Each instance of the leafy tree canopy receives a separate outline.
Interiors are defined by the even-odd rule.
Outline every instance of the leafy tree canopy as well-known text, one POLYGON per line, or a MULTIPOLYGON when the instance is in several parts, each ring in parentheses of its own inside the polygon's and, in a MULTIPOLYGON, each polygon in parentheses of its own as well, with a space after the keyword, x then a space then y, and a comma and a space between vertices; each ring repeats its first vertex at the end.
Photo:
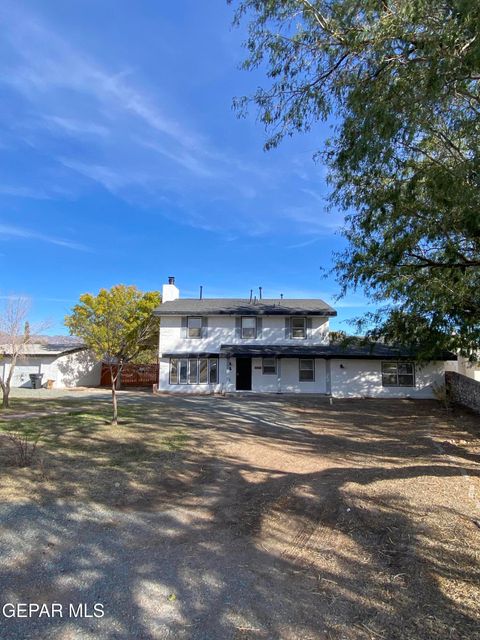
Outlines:
POLYGON ((66 317, 65 322, 71 333, 81 338, 90 349, 100 358, 121 363, 126 363, 137 357, 139 353, 151 347, 152 336, 158 335, 158 319, 153 316, 153 311, 160 303, 160 294, 156 292, 141 292, 134 286, 117 285, 108 290, 102 288, 96 296, 88 293, 81 295, 79 304, 75 305, 71 315, 66 317))
POLYGON ((159 321, 153 314, 154 309, 160 304, 160 295, 157 291, 143 293, 134 286, 117 285, 108 290, 102 288, 96 296, 88 293, 80 296, 80 302, 72 309, 72 314, 66 317, 65 322, 71 334, 80 337, 99 359, 106 360, 111 366, 113 417, 112 423, 116 425, 118 416, 116 394, 117 379, 120 378, 123 365, 138 358, 140 354, 152 348, 152 343, 158 336, 159 321))
POLYGON ((277 146, 285 135, 309 131, 315 122, 332 118, 337 124, 321 154, 328 165, 332 187, 331 204, 346 210, 344 234, 348 242, 346 250, 336 255, 336 272, 343 294, 351 288, 363 287, 377 302, 385 303, 380 311, 363 319, 374 328, 373 336, 420 347, 425 358, 442 349, 457 349, 474 359, 480 343, 480 177, 479 158, 480 110, 480 2, 474 0, 241 0, 237 4, 236 21, 248 20, 246 69, 265 68, 270 82, 252 97, 235 100, 240 112, 252 99, 268 132, 266 149, 277 146))

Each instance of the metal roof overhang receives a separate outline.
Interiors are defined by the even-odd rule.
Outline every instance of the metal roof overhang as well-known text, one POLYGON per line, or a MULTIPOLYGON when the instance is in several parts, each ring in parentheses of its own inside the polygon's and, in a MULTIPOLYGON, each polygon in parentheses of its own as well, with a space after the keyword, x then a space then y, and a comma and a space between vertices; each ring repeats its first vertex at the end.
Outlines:
MULTIPOLYGON (((351 359, 398 360, 415 359, 415 353, 409 351, 381 345, 370 347, 342 347, 338 345, 299 346, 281 345, 229 345, 223 344, 220 350, 220 355, 227 357, 256 357, 309 358, 315 357, 329 359, 351 359)), ((442 353, 435 360, 457 360, 456 355, 449 353, 442 353)))
POLYGON ((217 352, 169 352, 167 353, 162 353, 160 357, 163 358, 218 358, 220 354, 217 352))
MULTIPOLYGON (((300 346, 292 345, 253 345, 223 344, 218 352, 168 352, 161 354, 162 358, 197 358, 240 357, 261 357, 345 359, 390 360, 411 360, 416 358, 415 353, 406 350, 384 345, 378 345, 363 347, 354 346, 346 347, 335 345, 300 346)), ((438 355, 434 360, 441 361, 458 359, 455 354, 446 352, 438 355)))

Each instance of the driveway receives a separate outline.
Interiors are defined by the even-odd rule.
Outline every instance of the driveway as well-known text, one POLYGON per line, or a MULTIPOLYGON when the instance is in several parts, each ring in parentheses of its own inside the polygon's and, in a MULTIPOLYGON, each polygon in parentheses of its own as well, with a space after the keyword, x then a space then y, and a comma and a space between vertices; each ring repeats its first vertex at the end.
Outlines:
MULTIPOLYGON (((196 480, 169 494, 168 471, 157 468, 166 478, 165 490, 142 500, 80 500, 32 489, 31 500, 4 502, 0 508, 0 543, 2 603, 61 603, 63 617, 0 618, 0 638, 87 639, 173 638, 198 640, 257 639, 462 639, 479 639, 480 455, 477 417, 459 412, 445 413, 436 403, 427 401, 329 401, 313 398, 186 398, 131 396, 128 400, 141 414, 158 411, 158 427, 176 420, 192 431, 191 446, 181 459, 185 475, 194 466, 203 472, 196 480), (84 603, 91 616, 95 602, 104 605, 104 617, 69 617, 69 606, 84 603)), ((131 497, 129 475, 124 475, 122 490, 131 497)))

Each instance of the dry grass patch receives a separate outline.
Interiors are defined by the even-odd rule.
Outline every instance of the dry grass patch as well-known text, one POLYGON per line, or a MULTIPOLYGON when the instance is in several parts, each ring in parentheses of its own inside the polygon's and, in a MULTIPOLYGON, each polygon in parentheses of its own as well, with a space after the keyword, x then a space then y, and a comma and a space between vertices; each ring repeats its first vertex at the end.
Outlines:
MULTIPOLYGON (((109 415, 101 406, 99 411, 82 412, 74 408, 70 413, 1 422, 0 429, 5 434, 0 447, 0 500, 26 500, 45 501, 61 498, 91 501, 117 507, 148 509, 161 508, 190 487, 192 482, 201 481, 202 470, 195 464, 191 446, 192 438, 190 430, 182 424, 159 415, 159 410, 136 405, 124 408, 120 426, 112 427, 109 423, 109 415), (28 469, 15 469, 12 463, 12 450, 3 442, 13 433, 32 442, 39 440, 37 460, 28 469)), ((70 406, 63 403, 64 410, 70 406)))

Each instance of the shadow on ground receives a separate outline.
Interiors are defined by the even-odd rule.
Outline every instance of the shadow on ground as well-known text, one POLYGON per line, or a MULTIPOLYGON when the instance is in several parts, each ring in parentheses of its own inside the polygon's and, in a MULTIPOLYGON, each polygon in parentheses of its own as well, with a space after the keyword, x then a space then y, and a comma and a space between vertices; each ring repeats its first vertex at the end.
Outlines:
POLYGON ((35 500, 2 505, 0 535, 2 602, 60 602, 64 603, 104 603, 104 618, 0 620, 1 638, 166 638, 218 640, 248 638, 321 639, 479 639, 479 530, 475 524, 480 471, 477 455, 468 448, 477 444, 476 420, 465 415, 445 416, 432 401, 341 401, 331 406, 321 399, 161 398, 128 403, 124 410, 125 419, 136 420, 139 435, 118 441, 118 450, 91 433, 91 447, 73 467, 71 476, 37 481, 35 500), (173 425, 189 430, 189 446, 158 453, 151 443, 160 430, 173 425), (447 449, 438 444, 450 438, 465 443, 447 449), (102 483, 119 491, 101 492, 102 483), (115 455, 122 457, 122 466, 115 466, 115 455), (82 491, 70 500, 80 482, 82 491))

